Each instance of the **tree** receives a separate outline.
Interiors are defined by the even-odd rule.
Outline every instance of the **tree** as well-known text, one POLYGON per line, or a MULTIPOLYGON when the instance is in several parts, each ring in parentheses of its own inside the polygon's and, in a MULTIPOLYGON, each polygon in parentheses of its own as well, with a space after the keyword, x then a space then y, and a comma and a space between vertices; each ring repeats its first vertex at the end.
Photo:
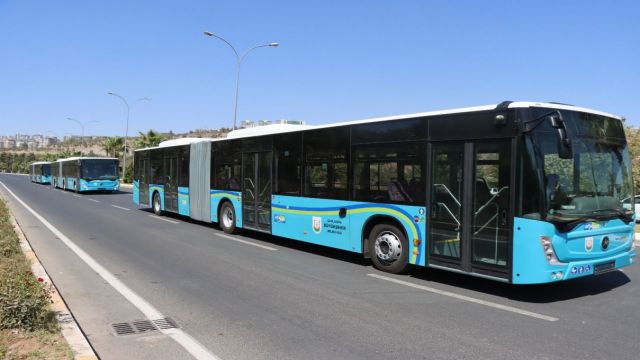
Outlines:
POLYGON ((632 166, 632 174, 634 181, 634 192, 639 195, 640 191, 640 129, 630 126, 625 126, 625 132, 629 149, 632 166))
POLYGON ((146 134, 142 132, 139 132, 140 136, 136 141, 135 144, 137 148, 142 148, 153 147, 158 146, 160 142, 166 140, 166 137, 160 133, 153 130, 149 130, 146 134))
POLYGON ((111 156, 116 158, 119 157, 123 149, 124 143, 123 138, 118 136, 114 136, 116 137, 111 137, 105 140, 106 141, 102 144, 102 148, 106 151, 107 156, 111 156))

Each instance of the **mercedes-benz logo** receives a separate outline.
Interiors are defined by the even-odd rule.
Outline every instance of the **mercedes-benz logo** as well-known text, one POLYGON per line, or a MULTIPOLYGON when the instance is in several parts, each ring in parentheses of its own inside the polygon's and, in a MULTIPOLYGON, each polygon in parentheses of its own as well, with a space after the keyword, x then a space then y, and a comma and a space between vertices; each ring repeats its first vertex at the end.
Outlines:
POLYGON ((606 235, 605 237, 603 237, 602 243, 601 245, 603 250, 607 250, 607 249, 609 245, 609 239, 606 235))

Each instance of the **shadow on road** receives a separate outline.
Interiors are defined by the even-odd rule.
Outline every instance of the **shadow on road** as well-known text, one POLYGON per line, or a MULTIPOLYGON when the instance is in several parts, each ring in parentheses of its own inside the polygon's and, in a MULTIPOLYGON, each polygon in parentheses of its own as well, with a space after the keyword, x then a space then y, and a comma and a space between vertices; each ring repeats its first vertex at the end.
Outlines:
MULTIPOLYGON (((414 266, 410 266, 404 275, 414 279, 441 284, 506 298, 517 301, 531 303, 550 303, 600 294, 624 285, 631 281, 625 273, 620 271, 615 271, 597 276, 590 276, 568 281, 554 283, 534 285, 517 285, 502 283, 486 279, 435 269, 414 266)), ((239 230, 241 235, 275 245, 316 255, 348 262, 365 267, 371 266, 371 262, 363 258, 361 254, 335 249, 319 245, 287 239, 272 235, 249 230, 239 230)), ((179 221, 209 228, 217 232, 221 232, 217 224, 197 221, 187 217, 172 213, 166 213, 162 215, 179 221)), ((153 214, 152 210, 147 207, 138 209, 153 214)))
POLYGON ((597 276, 589 276, 568 281, 545 284, 529 285, 518 285, 508 284, 461 274, 448 272, 444 270, 413 267, 407 274, 412 278, 449 285, 518 301, 532 303, 548 303, 595 295, 609 291, 628 283, 631 281, 627 275, 619 270, 597 276))

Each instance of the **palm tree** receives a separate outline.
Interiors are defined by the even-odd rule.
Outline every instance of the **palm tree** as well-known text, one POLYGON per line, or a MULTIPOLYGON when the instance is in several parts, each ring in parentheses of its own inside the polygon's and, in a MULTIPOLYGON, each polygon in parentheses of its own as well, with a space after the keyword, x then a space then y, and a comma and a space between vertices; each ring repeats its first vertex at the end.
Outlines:
POLYGON ((139 132, 140 136, 136 141, 136 147, 139 148, 153 147, 158 146, 160 142, 166 140, 166 137, 160 133, 153 130, 149 130, 146 134, 142 132, 139 132))
POLYGON ((113 157, 119 157, 124 145, 123 138, 118 136, 114 136, 116 137, 111 137, 106 140, 105 141, 102 145, 102 147, 105 151, 108 157, 110 155, 113 157))

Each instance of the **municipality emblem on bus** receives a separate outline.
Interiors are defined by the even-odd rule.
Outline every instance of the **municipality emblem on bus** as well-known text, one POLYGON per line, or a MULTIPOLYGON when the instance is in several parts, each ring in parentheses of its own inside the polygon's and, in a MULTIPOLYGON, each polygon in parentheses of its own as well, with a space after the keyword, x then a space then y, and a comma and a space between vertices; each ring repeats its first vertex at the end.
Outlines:
POLYGON ((316 216, 312 217, 312 228, 314 232, 314 233, 318 234, 321 232, 322 228, 322 218, 320 217, 314 217, 316 216))
POLYGON ((588 253, 589 252, 593 249, 593 237, 586 237, 585 240, 585 249, 588 253))

